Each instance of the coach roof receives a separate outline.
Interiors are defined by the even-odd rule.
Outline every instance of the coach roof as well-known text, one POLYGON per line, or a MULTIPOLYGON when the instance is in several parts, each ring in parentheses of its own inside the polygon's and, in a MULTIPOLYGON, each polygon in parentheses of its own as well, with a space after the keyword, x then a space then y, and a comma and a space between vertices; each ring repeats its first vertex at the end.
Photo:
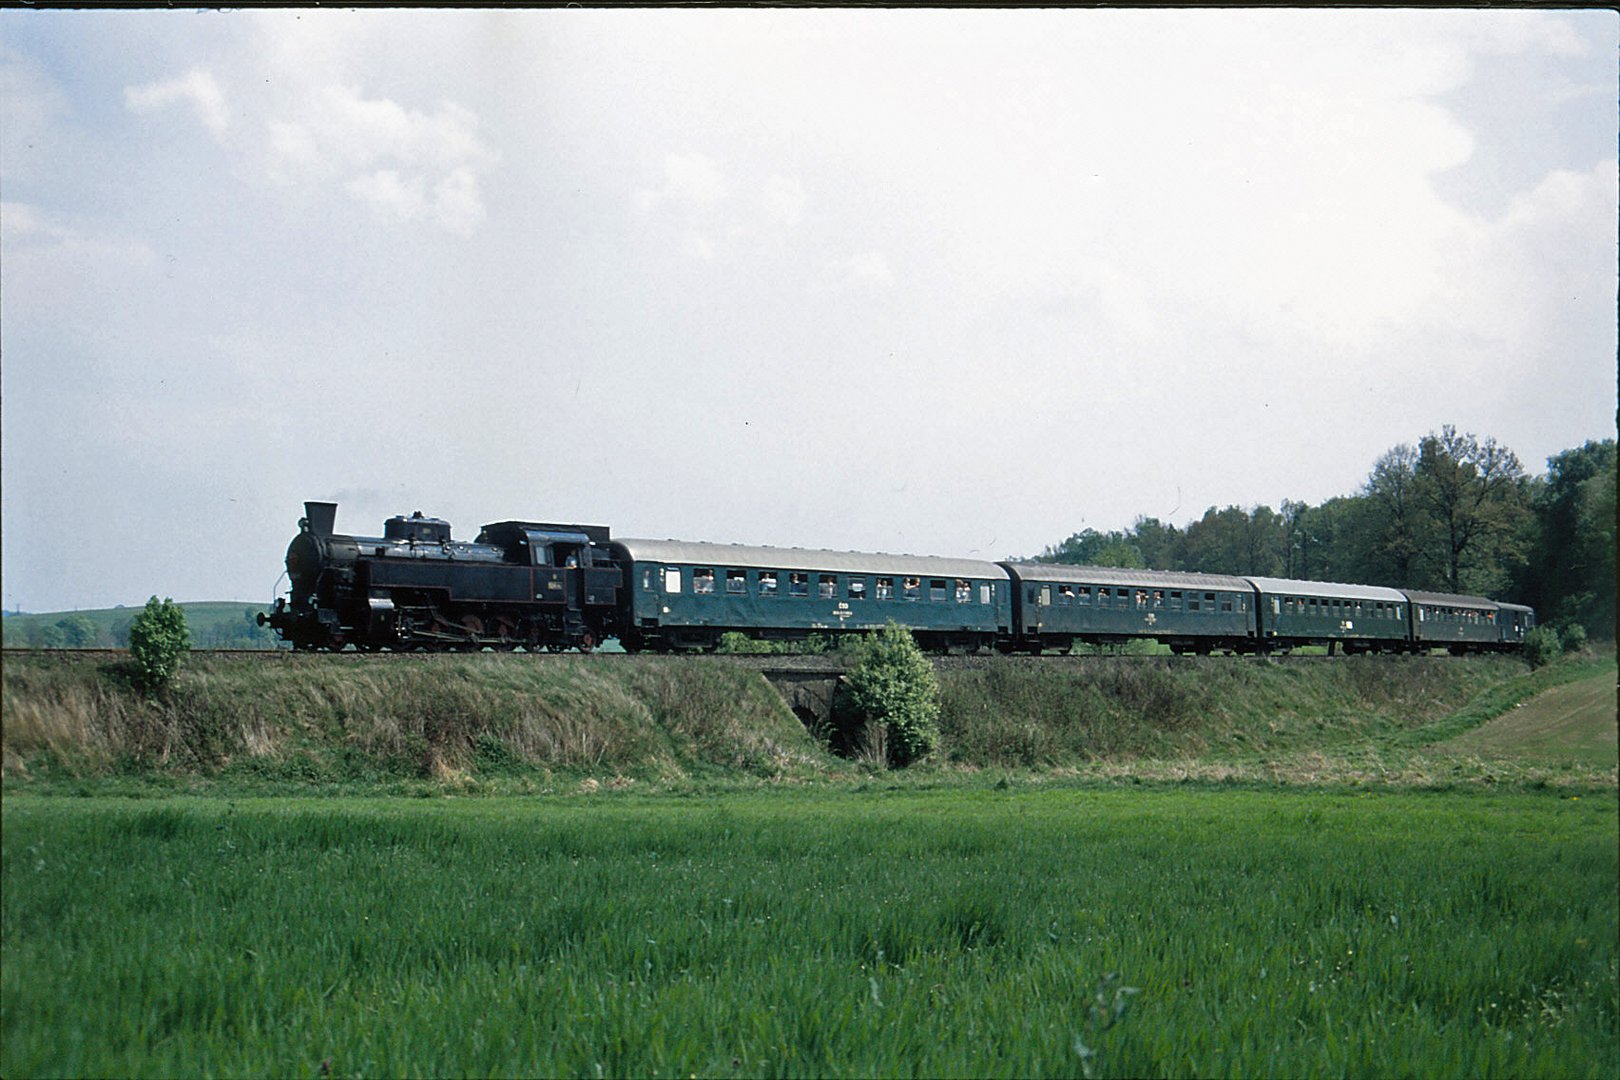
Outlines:
POLYGON ((1005 564, 1020 580, 1062 583, 1079 583, 1115 586, 1180 589, 1188 591, 1233 591, 1252 593, 1253 589, 1247 580, 1233 576, 1185 572, 1062 564, 1014 562, 1005 564))
POLYGON ((1264 577, 1249 577, 1249 581, 1253 583, 1261 593, 1338 599, 1367 600, 1400 603, 1406 603, 1406 594, 1394 589, 1385 587, 1264 577))
POLYGON ((1499 607, 1498 603, 1481 596, 1427 592, 1406 590, 1406 594, 1414 603, 1465 609, 1495 610, 1499 607))
POLYGON ((617 539, 616 543, 635 561, 724 567, 835 572, 859 574, 882 574, 1007 580, 1007 572, 993 562, 954 558, 792 548, 784 548, 669 540, 617 539))

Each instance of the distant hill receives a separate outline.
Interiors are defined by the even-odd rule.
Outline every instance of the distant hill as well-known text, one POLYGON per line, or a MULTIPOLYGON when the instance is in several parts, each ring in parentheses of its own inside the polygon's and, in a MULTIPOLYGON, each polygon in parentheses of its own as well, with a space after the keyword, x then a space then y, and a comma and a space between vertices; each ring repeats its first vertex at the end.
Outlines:
MULTIPOLYGON (((127 647, 129 626, 141 610, 139 606, 104 609, 37 613, 7 614, 0 626, 5 647, 127 647)), ((268 627, 259 627, 254 617, 267 606, 243 601, 181 602, 194 646, 201 648, 274 648, 282 645, 268 627)))

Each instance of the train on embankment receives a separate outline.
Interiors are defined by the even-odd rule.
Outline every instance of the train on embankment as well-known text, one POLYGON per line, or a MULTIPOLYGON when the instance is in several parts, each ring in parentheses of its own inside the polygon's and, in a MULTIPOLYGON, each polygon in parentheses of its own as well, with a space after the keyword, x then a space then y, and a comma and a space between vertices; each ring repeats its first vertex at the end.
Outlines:
POLYGON ((452 540, 449 523, 417 513, 389 518, 380 538, 335 533, 336 503, 309 501, 285 559, 290 588, 261 619, 298 650, 590 650, 612 638, 630 652, 711 651, 727 631, 777 641, 866 632, 893 622, 909 629, 922 647, 935 651, 1067 652, 1075 643, 1110 644, 1154 639, 1177 653, 1271 654, 1314 645, 1345 653, 1499 652, 1519 650, 1536 619, 1533 609, 1484 597, 1300 580, 1037 563, 615 538, 605 526, 508 521, 487 524, 472 542, 452 540))

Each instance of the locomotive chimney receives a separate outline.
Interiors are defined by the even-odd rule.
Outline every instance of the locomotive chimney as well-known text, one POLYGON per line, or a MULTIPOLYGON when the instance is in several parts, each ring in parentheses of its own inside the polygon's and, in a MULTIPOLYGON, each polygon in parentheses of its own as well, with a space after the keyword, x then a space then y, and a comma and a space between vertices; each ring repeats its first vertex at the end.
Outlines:
POLYGON ((337 505, 333 502, 305 501, 305 515, 310 533, 319 536, 333 535, 337 505))

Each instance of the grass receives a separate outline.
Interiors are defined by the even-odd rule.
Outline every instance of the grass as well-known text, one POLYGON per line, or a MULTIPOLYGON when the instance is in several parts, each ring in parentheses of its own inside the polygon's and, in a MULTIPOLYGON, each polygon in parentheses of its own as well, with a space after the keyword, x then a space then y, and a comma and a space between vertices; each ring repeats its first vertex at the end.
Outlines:
POLYGON ((1574 681, 1557 686, 1487 722, 1444 743, 1441 748, 1459 753, 1498 759, 1576 760, 1611 769, 1620 763, 1620 744, 1617 740, 1616 674, 1612 663, 1601 670, 1574 681))
MULTIPOLYGON (((184 790, 235 793, 381 792, 530 793, 567 790, 584 781, 664 787, 833 782, 865 774, 867 767, 828 755, 760 676, 716 659, 472 656, 357 660, 290 653, 272 660, 193 656, 159 698, 149 700, 131 689, 127 664, 92 656, 11 654, 5 660, 3 752, 5 790, 184 790)), ((1002 659, 941 670, 941 748, 931 761, 907 771, 903 784, 953 782, 980 774, 1389 786, 1555 786, 1574 791, 1617 787, 1620 774, 1613 757, 1554 752, 1505 756, 1452 740, 1560 685, 1589 677, 1613 679, 1613 655, 1568 659, 1533 672, 1511 658, 1345 658, 1327 663, 1145 657, 1077 662, 1002 659)))
POLYGON ((793 791, 690 798, 607 793, 566 798, 413 800, 79 800, 14 796, 4 800, 0 1071, 7 1075, 941 1075, 1435 1075, 1609 1077, 1620 1049, 1616 943, 1617 820, 1613 801, 1541 793, 1360 795, 1153 786, 1120 788, 793 791))
POLYGON ((631 661, 572 656, 538 664, 530 658, 492 655, 388 659, 372 663, 290 654, 271 659, 192 657, 158 699, 147 699, 130 689, 127 664, 75 656, 8 656, 4 684, 4 762, 9 782, 68 780, 123 775, 205 778, 239 786, 294 790, 322 784, 396 784, 418 780, 465 789, 482 782, 530 785, 554 775, 685 779, 715 773, 773 778, 803 774, 827 758, 766 683, 750 672, 710 661, 650 658, 631 661))

